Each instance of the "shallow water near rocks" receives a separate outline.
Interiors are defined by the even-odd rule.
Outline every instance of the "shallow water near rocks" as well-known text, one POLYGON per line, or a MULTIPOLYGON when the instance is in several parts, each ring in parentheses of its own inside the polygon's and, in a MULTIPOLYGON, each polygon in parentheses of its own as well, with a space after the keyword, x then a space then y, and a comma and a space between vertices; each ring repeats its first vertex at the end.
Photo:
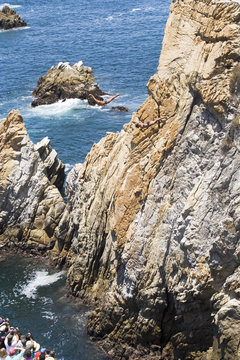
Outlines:
POLYGON ((105 360, 110 359, 105 355, 91 342, 86 332, 86 323, 88 314, 90 309, 84 306, 75 304, 74 301, 67 298, 65 284, 66 272, 57 270, 42 262, 43 260, 24 257, 19 255, 15 256, 11 255, 6 260, 0 261, 0 316, 9 317, 12 326, 18 326, 23 334, 30 332, 33 334, 34 339, 46 348, 54 349, 58 357, 67 360, 81 359, 105 360))

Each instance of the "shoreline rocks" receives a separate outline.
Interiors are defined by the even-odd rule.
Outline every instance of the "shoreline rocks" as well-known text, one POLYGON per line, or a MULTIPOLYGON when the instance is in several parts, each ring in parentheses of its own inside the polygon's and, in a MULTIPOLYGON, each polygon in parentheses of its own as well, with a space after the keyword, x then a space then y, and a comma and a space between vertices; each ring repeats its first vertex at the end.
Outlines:
POLYGON ((78 98, 84 100, 88 100, 89 104, 94 105, 93 99, 88 95, 93 94, 97 98, 102 98, 100 97, 106 93, 100 90, 94 79, 93 70, 89 67, 83 65, 82 61, 80 61, 72 66, 68 62, 60 63, 55 67, 50 68, 47 73, 39 78, 37 85, 32 94, 36 99, 32 103, 33 107, 41 105, 51 104, 61 100, 72 98, 78 98))
POLYGON ((27 24, 16 12, 16 11, 10 8, 9 8, 6 4, 0 12, 0 29, 7 30, 15 28, 27 26, 27 24))

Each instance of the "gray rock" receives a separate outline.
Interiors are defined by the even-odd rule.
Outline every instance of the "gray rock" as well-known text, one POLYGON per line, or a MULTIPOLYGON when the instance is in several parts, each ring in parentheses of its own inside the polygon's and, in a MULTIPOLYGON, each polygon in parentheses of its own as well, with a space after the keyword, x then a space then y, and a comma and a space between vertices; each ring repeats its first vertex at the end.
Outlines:
POLYGON ((60 161, 62 160, 58 159, 56 151, 51 147, 49 138, 45 137, 39 142, 35 145, 35 151, 36 149, 39 153, 42 160, 43 161, 46 172, 46 174, 51 184, 55 185, 60 191, 62 190, 65 178, 65 165, 60 161))
POLYGON ((157 73, 148 82, 149 97, 119 134, 108 133, 106 137, 93 146, 84 163, 76 166, 67 177, 67 190, 69 202, 57 230, 69 268, 67 281, 71 292, 85 300, 97 302, 98 306, 89 317, 88 330, 90 334, 101 341, 101 345, 115 358, 138 359, 172 359, 218 360, 239 358, 239 314, 240 304, 239 293, 240 237, 239 206, 240 202, 239 103, 239 22, 240 6, 239 2, 199 0, 193 1, 177 0, 172 2, 170 17, 168 21, 157 73), (135 121, 148 122, 160 116, 160 122, 143 130, 135 127, 135 121))
POLYGON ((0 215, 0 247, 12 246, 33 251, 44 252, 53 249, 56 240, 54 234, 56 228, 60 220, 65 207, 65 204, 59 190, 53 184, 62 182, 59 177, 62 170, 62 163, 56 159, 56 154, 51 148, 48 139, 44 139, 35 147, 29 138, 22 117, 18 111, 14 110, 9 113, 8 118, 0 120, 0 130, 1 134, 0 145, 0 215), (44 159, 42 162, 39 152, 44 159), (47 172, 50 179, 46 176, 47 172))

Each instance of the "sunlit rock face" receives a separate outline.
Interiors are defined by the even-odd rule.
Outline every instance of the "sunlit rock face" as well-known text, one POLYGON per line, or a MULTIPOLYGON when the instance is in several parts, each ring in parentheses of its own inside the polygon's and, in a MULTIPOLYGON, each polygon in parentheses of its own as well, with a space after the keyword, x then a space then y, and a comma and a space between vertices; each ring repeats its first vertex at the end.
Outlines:
POLYGON ((90 93, 99 99, 103 99, 101 97, 104 93, 98 86, 94 79, 93 71, 91 67, 85 66, 83 65, 82 61, 80 61, 72 66, 67 62, 60 62, 56 67, 52 66, 45 75, 39 78, 37 85, 32 94, 36 98, 32 102, 32 106, 35 107, 41 105, 51 104, 60 101, 64 101, 70 98, 78 98, 83 100, 87 99, 90 105, 95 105, 95 101, 91 98, 90 93))
POLYGON ((65 204, 58 189, 54 184, 56 183, 61 187, 63 182, 62 177, 64 178, 63 171, 64 167, 46 139, 36 145, 33 144, 27 133, 23 119, 19 111, 13 109, 5 119, 0 120, 0 232, 0 247, 18 247, 22 249, 30 250, 36 253, 43 253, 53 248, 55 243, 54 232, 65 207, 65 204), (39 155, 45 155, 44 162, 39 155))
POLYGON ((90 316, 88 330, 94 337, 104 338, 103 345, 116 359, 137 359, 141 356, 174 359, 240 359, 239 335, 240 325, 240 245, 239 241, 240 219, 240 164, 239 113, 240 69, 239 64, 240 48, 239 33, 240 1, 176 0, 171 4, 171 12, 166 27, 162 51, 157 72, 148 83, 149 96, 122 131, 116 134, 110 133, 97 144, 93 146, 84 163, 76 165, 67 177, 67 191, 69 202, 57 231, 57 247, 60 252, 60 261, 66 261, 69 267, 68 284, 73 294, 84 299, 98 301, 99 306, 90 316), (160 116, 162 121, 142 130, 134 126, 139 120, 145 123, 160 116))

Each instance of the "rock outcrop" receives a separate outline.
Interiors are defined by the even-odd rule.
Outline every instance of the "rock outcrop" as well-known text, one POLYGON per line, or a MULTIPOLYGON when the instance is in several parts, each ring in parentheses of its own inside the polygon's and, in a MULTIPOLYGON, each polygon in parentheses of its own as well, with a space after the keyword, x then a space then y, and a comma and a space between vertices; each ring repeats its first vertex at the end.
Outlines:
POLYGON ((60 100, 65 100, 71 98, 87 99, 90 104, 95 104, 89 95, 93 94, 96 98, 100 98, 104 94, 99 88, 94 79, 93 70, 89 67, 83 65, 82 61, 80 61, 72 66, 68 63, 59 63, 56 67, 52 67, 45 75, 39 78, 37 85, 32 94, 36 99, 32 103, 33 107, 40 105, 52 104, 60 100))
POLYGON ((22 27, 27 26, 26 22, 17 14, 15 10, 12 9, 5 5, 1 11, 0 12, 0 29, 6 30, 14 28, 22 27))
POLYGON ((120 133, 110 133, 91 149, 84 164, 74 166, 67 179, 67 190, 69 202, 56 232, 60 259, 68 264, 68 285, 74 295, 98 302, 98 307, 90 316, 88 328, 91 335, 102 340, 102 346, 117 359, 161 358, 170 359, 240 359, 239 335, 240 327, 240 156, 239 132, 240 52, 239 32, 240 8, 239 1, 193 0, 176 0, 172 2, 157 73, 148 82, 149 97, 120 133), (160 115, 163 121, 143 131, 135 128, 134 121, 150 121, 160 115))
POLYGON ((61 195, 55 184, 60 187, 60 183, 62 183, 62 172, 63 166, 60 161, 56 159, 56 153, 51 148, 49 142, 45 139, 37 145, 33 144, 28 135, 22 118, 19 111, 14 110, 9 113, 8 118, 0 120, 0 232, 0 248, 13 246, 29 250, 36 253, 42 253, 48 250, 52 250, 55 244, 54 231, 59 222, 65 207, 65 204, 61 195))
POLYGON ((114 111, 125 112, 129 112, 130 110, 130 109, 124 106, 114 106, 110 109, 114 111))
POLYGON ((51 184, 55 185, 60 191, 62 190, 65 178, 65 166, 57 156, 57 152, 53 149, 52 148, 50 144, 50 139, 47 137, 45 137, 33 147, 37 150, 40 156, 46 171, 46 174, 51 184))

